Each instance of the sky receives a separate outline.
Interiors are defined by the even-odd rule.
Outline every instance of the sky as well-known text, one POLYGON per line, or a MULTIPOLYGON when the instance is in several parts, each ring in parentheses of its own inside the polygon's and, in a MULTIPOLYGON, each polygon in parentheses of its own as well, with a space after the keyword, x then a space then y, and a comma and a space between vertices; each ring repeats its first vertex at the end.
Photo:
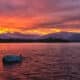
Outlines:
POLYGON ((58 32, 80 32, 80 0, 0 0, 0 34, 5 33, 13 33, 17 32, 25 34, 38 34, 42 35, 58 32))

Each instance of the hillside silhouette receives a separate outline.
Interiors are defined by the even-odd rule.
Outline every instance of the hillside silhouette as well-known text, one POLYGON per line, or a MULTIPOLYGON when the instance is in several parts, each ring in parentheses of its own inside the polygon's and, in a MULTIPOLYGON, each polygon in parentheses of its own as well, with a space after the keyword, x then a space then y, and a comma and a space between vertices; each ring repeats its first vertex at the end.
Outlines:
POLYGON ((56 39, 49 38, 45 39, 40 39, 36 40, 26 39, 0 39, 0 42, 3 43, 8 42, 6 43, 13 42, 18 42, 16 43, 21 42, 49 42, 47 43, 54 42, 70 42, 72 41, 61 39, 56 39))

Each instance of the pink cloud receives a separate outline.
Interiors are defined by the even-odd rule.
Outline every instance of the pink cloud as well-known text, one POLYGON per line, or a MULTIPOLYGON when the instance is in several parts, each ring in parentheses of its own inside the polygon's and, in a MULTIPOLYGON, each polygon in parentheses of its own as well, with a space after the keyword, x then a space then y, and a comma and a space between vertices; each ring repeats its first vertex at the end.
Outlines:
MULTIPOLYGON (((36 20, 38 20, 35 24, 34 26, 33 24, 33 28, 41 27, 50 28, 54 28, 55 25, 57 25, 56 28, 60 26, 58 25, 64 25, 63 28, 65 25, 65 28, 70 27, 66 24, 63 23, 71 22, 80 21, 80 0, 0 0, 0 16, 7 16, 12 17, 10 16, 15 17, 17 17, 15 18, 20 17, 22 20, 22 17, 26 18, 27 21, 28 18, 31 19, 33 18, 35 20, 36 16, 37 18, 36 20)), ((74 23, 73 24, 71 27, 72 29, 74 25, 76 29, 76 27, 74 23)), ((21 27, 20 25, 20 28, 23 28, 23 26, 21 27)), ((79 23, 78 25, 80 25, 79 23)), ((26 26, 25 27, 26 29, 26 26)))

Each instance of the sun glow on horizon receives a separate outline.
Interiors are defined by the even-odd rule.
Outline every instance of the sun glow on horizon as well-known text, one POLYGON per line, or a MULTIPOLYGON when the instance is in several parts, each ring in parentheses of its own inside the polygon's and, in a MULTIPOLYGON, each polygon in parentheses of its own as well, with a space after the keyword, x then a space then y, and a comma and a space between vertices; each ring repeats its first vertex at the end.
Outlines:
POLYGON ((44 35, 54 33, 62 31, 58 29, 33 29, 31 30, 26 31, 26 33, 31 34, 35 34, 44 35))
POLYGON ((16 33, 16 32, 24 34, 33 34, 44 35, 52 33, 60 32, 62 30, 56 29, 37 29, 25 30, 23 31, 19 29, 11 29, 5 28, 1 29, 0 27, 0 34, 7 33, 16 33))
POLYGON ((65 32, 71 32, 80 33, 80 30, 72 29, 68 29, 67 31, 64 29, 65 30, 61 29, 53 28, 47 29, 49 28, 42 29, 44 28, 35 29, 31 29, 27 30, 27 29, 22 31, 22 29, 18 29, 12 28, 8 29, 10 28, 0 28, 0 34, 9 33, 19 33, 27 35, 28 34, 32 34, 41 35, 45 35, 54 33, 65 32))

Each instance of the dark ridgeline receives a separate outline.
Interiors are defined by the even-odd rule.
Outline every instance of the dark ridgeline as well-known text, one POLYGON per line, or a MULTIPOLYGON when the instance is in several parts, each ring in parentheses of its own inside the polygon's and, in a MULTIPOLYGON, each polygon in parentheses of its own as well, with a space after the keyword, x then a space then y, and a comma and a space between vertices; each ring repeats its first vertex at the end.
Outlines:
POLYGON ((47 43, 54 42, 80 42, 80 41, 73 41, 62 39, 54 38, 56 39, 48 38, 46 39, 39 39, 35 40, 29 39, 0 39, 0 43, 4 43, 8 42, 6 43, 13 42, 18 42, 16 43, 21 42, 49 42, 47 43))

